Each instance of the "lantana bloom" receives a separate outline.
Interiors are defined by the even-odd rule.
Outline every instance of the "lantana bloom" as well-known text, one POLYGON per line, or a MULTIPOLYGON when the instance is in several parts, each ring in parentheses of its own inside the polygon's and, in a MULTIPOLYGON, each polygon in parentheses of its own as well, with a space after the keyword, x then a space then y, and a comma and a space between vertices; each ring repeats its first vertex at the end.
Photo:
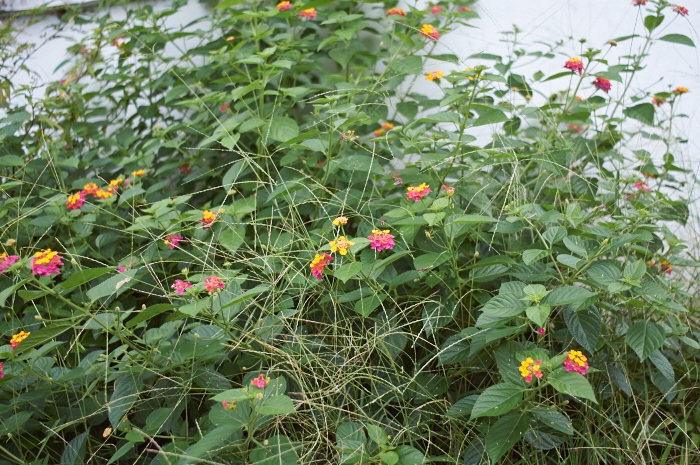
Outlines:
POLYGON ((211 225, 215 220, 217 216, 217 214, 211 211, 207 210, 205 210, 202 214, 202 219, 200 220, 202 224, 203 224, 202 229, 208 229, 212 226, 211 225))
POLYGON ((380 129, 375 130, 373 133, 374 136, 377 137, 381 136, 384 132, 384 130, 380 128, 380 129))
POLYGON ((98 198, 102 200, 112 197, 114 194, 114 192, 110 190, 105 190, 100 188, 99 190, 98 188, 94 195, 98 198))
POLYGON ((299 14, 299 16, 307 18, 313 20, 316 18, 317 14, 315 8, 308 8, 310 9, 302 10, 299 14))
POLYGON ((346 255, 348 250, 351 246, 355 245, 355 243, 347 239, 343 236, 341 236, 335 241, 330 241, 329 245, 332 253, 339 252, 342 256, 346 255))
POLYGON ((390 250, 395 246, 394 240, 394 236, 390 234, 390 230, 373 230, 372 233, 368 238, 371 241, 370 248, 378 252, 385 250, 390 250))
POLYGON ((219 292, 220 289, 224 289, 224 285, 221 279, 215 276, 211 276, 206 278, 205 277, 204 286, 208 293, 212 293, 219 292))
POLYGON ((678 14, 682 16, 687 16, 689 13, 688 9, 684 7, 679 5, 675 5, 673 8, 673 11, 678 14))
POLYGON ((23 340, 27 338, 30 334, 29 332, 21 331, 20 332, 12 336, 11 341, 11 348, 14 350, 23 340))
POLYGON ((131 172, 131 176, 132 175, 136 177, 141 177, 145 175, 146 174, 146 170, 144 169, 141 169, 131 172))
POLYGON ((646 5, 646 4, 648 0, 632 0, 632 1, 633 6, 642 6, 646 5))
POLYGON ((568 129, 576 131, 577 134, 580 134, 581 130, 580 126, 572 123, 568 125, 568 129))
POLYGON ((643 181, 637 181, 636 183, 635 181, 634 187, 637 189, 648 193, 651 192, 651 189, 647 183, 643 181))
POLYGON ((181 165, 180 165, 178 169, 183 174, 187 174, 192 173, 192 167, 191 169, 188 163, 186 163, 181 165))
POLYGON ((689 91, 689 89, 685 87, 677 87, 673 92, 680 95, 681 94, 688 93, 689 91))
POLYGON ((119 273, 123 273, 129 270, 129 266, 126 266, 122 264, 119 264, 117 268, 117 270, 119 273))
POLYGON ((82 192, 86 195, 96 195, 96 193, 99 189, 97 185, 94 183, 87 183, 84 187, 82 192))
POLYGON ((47 249, 40 252, 36 252, 31 261, 31 267, 33 274, 41 276, 47 276, 60 274, 59 267, 64 265, 59 254, 51 249, 47 249))
POLYGON ((436 40, 441 36, 435 27, 429 24, 424 24, 421 28, 419 32, 423 36, 432 40, 436 40))
POLYGON ((565 360, 563 364, 564 367, 567 372, 575 372, 585 376, 589 367, 586 357, 579 351, 571 350, 573 351, 568 352, 568 356, 565 360))
POLYGON ((534 360, 530 357, 527 357, 521 364, 519 368, 520 373, 525 379, 526 383, 530 383, 533 379, 533 375, 538 378, 542 378, 543 374, 541 370, 542 360, 534 360))
POLYGON ((406 12, 402 9, 398 8, 392 8, 390 9, 389 9, 386 15, 387 16, 393 15, 397 15, 405 17, 406 16, 406 12))
POLYGON ((175 235, 171 234, 172 235, 167 235, 164 241, 165 245, 167 245, 170 249, 171 250, 178 246, 179 242, 183 239, 183 237, 179 235, 175 235))
POLYGON ((222 400, 222 407, 226 410, 231 411, 235 411, 237 407, 237 406, 236 402, 232 400, 229 402, 224 400, 223 402, 222 400))
POLYGON ((610 91, 611 87, 611 83, 609 79, 598 77, 596 77, 593 83, 594 86, 598 89, 602 90, 607 93, 610 91))
POLYGON ((119 178, 110 181, 108 189, 112 191, 112 192, 116 192, 121 184, 124 182, 124 178, 119 178))
POLYGON ((381 123, 381 128, 386 131, 388 131, 394 128, 394 127, 393 123, 389 122, 387 122, 382 124, 381 123))
POLYGON ((433 14, 437 14, 441 12, 442 10, 443 9, 439 6, 435 5, 436 6, 430 6, 430 12, 433 14))
POLYGON ((291 5, 290 1, 286 0, 283 1, 277 4, 277 9, 281 12, 291 9, 292 6, 291 5))
POLYGON ((447 197, 453 197, 455 193, 455 188, 450 186, 444 185, 443 186, 442 184, 441 189, 445 191, 447 197))
POLYGON ((336 218, 332 221, 332 223, 335 227, 336 226, 346 225, 348 221, 348 218, 343 216, 340 216, 336 218))
MULTIPOLYGON (((476 78, 479 79, 482 77, 480 72, 477 72, 476 74, 476 78)), ((474 77, 472 76, 467 76, 470 81, 473 81, 474 79, 474 77)), ((465 72, 471 70, 472 68, 470 67, 468 67, 464 69, 465 72)))
POLYGON ((544 335, 546 332, 545 328, 539 328, 537 331, 539 335, 544 335))
POLYGON ((663 259, 665 260, 661 260, 660 265, 661 271, 666 272, 666 274, 671 274, 672 270, 672 267, 667 260, 663 259))
POLYGON ((12 265, 20 259, 17 255, 10 255, 8 256, 4 251, 0 256, 0 274, 1 274, 5 271, 12 265))
POLYGON ((471 11, 471 8, 470 8, 466 6, 461 6, 463 7, 459 7, 458 11, 461 12, 466 12, 471 11))
POLYGON ((2 362, 0 362, 0 378, 3 378, 4 376, 4 367, 2 362))
POLYGON ((657 96, 653 97, 651 102, 654 106, 659 107, 666 102, 666 98, 656 97, 657 96))
POLYGON ((432 192, 427 183, 423 183, 418 186, 409 186, 407 190, 407 200, 413 200, 417 203, 419 201, 429 193, 432 192))
POLYGON ((312 270, 312 275, 321 281, 322 277, 322 274, 325 267, 329 262, 333 260, 332 256, 324 253, 323 255, 316 254, 314 260, 310 263, 310 267, 312 270))
POLYGON ((268 385, 270 381, 270 377, 265 375, 266 374, 261 374, 251 381, 251 385, 252 385, 258 388, 263 389, 268 385))
POLYGON ((85 201, 85 196, 82 191, 76 193, 69 196, 66 203, 67 209, 70 211, 81 208, 85 201))
POLYGON ((183 294, 187 288, 191 288, 192 284, 189 282, 184 281, 180 279, 177 279, 171 287, 171 288, 176 289, 175 290, 177 294, 183 294))
POLYGON ((574 72, 579 72, 577 73, 582 74, 584 68, 583 63, 580 58, 576 57, 572 57, 574 58, 571 58, 565 63, 564 68, 568 69, 574 72))
POLYGON ((436 70, 438 71, 433 71, 429 72, 426 76, 426 79, 430 81, 438 81, 444 76, 444 72, 440 70, 436 70))

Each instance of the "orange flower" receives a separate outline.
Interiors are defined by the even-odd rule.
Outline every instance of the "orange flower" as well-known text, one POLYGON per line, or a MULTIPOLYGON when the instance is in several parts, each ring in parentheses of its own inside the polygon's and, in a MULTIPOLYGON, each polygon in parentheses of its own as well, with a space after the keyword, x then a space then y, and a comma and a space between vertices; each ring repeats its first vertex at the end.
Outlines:
POLYGON ((201 221, 203 225, 202 229, 208 229, 212 226, 211 225, 215 220, 217 216, 217 214, 211 211, 207 210, 206 210, 202 213, 202 217, 201 221))
POLYGON ((83 193, 87 195, 89 194, 91 195, 95 195, 99 188, 98 187, 95 183, 88 183, 84 186, 83 191, 83 193))
POLYGON ((439 70, 435 71, 431 71, 426 75, 426 79, 430 81, 438 81, 444 76, 444 72, 439 70))
POLYGON ((145 175, 146 174, 146 170, 144 169, 141 169, 134 171, 130 174, 136 177, 141 177, 145 175))
POLYGON ((381 136, 384 132, 383 129, 378 129, 373 132, 373 134, 376 138, 377 137, 381 136))
POLYGON ((66 205, 69 211, 81 208, 85 201, 85 195, 82 191, 74 193, 68 197, 66 205))
POLYGON ((542 360, 534 360, 528 356, 521 364, 519 368, 520 373, 525 379, 526 383, 530 383, 533 379, 533 375, 538 378, 542 378, 543 374, 541 368, 542 360))
POLYGON ((406 16, 406 12, 402 9, 398 8, 392 8, 390 9, 389 9, 386 15, 387 16, 393 15, 397 15, 405 17, 406 16))
POLYGON ((335 226, 346 225, 348 221, 348 218, 343 216, 340 216, 333 220, 332 224, 335 226))
POLYGON ((11 341, 11 347, 14 351, 19 344, 21 342, 29 336, 30 334, 29 332, 21 331, 20 332, 12 336, 11 341))
POLYGON ((103 200, 113 196, 113 192, 109 190, 105 190, 100 188, 99 190, 98 188, 94 195, 98 198, 103 200))
POLYGON ((386 131, 388 131, 394 128, 394 127, 393 123, 389 122, 381 124, 381 128, 386 131))
POLYGON ((418 186, 409 186, 407 190, 407 200, 413 200, 417 203, 419 201, 429 193, 432 192, 428 184, 424 183, 418 186))
POLYGON ((299 13, 299 16, 307 18, 313 20, 316 18, 317 14, 315 8, 310 8, 305 10, 304 10, 299 13))
POLYGON ((288 10, 291 8, 291 5, 290 1, 286 0, 283 1, 277 4, 277 9, 281 12, 288 10))
POLYGON ((323 271, 325 267, 329 262, 333 260, 332 256, 324 253, 323 255, 316 254, 314 260, 310 263, 310 267, 312 270, 312 275, 321 281, 323 271))
POLYGON ((676 94, 680 95, 681 94, 688 93, 689 91, 689 89, 685 87, 678 87, 672 91, 676 94))
POLYGON ((437 40, 440 36, 440 35, 435 27, 429 24, 424 24, 421 28, 419 32, 423 36, 432 40, 437 40))
POLYGON ((348 250, 351 246, 355 245, 355 243, 347 239, 343 236, 340 236, 337 241, 330 241, 329 244, 332 253, 339 252, 342 256, 346 255, 348 250))

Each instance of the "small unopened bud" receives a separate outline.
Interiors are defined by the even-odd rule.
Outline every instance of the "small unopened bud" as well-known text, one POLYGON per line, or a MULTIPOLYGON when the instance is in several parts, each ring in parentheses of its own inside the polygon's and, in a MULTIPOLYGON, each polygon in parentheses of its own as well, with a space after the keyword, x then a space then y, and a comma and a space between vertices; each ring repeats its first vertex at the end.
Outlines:
POLYGON ((264 396, 264 394, 262 393, 257 393, 259 394, 255 394, 257 395, 255 396, 257 400, 262 400, 264 396))
POLYGON ((197 333, 195 333, 194 336, 196 339, 201 339, 201 336, 197 333))
POLYGON ((217 214, 221 214, 225 213, 225 209, 218 209, 217 212, 217 214))
POLYGON ((77 265, 77 261, 73 258, 71 258, 70 263, 73 265, 77 265))
POLYGON ((586 42, 586 39, 584 38, 582 38, 578 41, 583 44, 584 43, 586 42))
POLYGON ((145 304, 142 304, 141 310, 144 311, 142 310, 146 310, 146 308, 147 308, 145 304))
POLYGON ((263 444, 265 445, 263 446, 268 446, 269 444, 269 440, 264 440, 263 444))
POLYGON ((480 254, 479 253, 477 250, 474 254, 474 257, 477 258, 478 258, 480 254))
POLYGON ((616 41, 614 40, 610 40, 609 43, 612 46, 616 46, 618 45, 616 41))
POLYGON ((228 191, 228 194, 232 196, 236 194, 236 189, 232 189, 228 191))
POLYGON ((34 318, 37 321, 42 321, 43 319, 41 315, 35 315, 34 318))
POLYGON ((602 241, 602 245, 607 245, 609 241, 608 238, 606 238, 602 241))
POLYGON ((189 272, 188 268, 184 268, 182 271, 182 273, 185 277, 186 276, 190 273, 189 272))
POLYGON ((5 242, 5 246, 9 246, 7 247, 13 246, 16 242, 16 240, 14 239, 9 239, 5 242))
POLYGON ((115 307, 115 312, 118 313, 120 312, 120 307, 116 306, 118 307, 115 307))

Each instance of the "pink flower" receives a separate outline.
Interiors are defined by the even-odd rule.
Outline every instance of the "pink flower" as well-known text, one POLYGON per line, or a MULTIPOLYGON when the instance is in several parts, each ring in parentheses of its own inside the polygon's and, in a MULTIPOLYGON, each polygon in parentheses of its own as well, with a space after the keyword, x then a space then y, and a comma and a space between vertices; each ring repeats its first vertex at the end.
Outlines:
POLYGON ((213 293, 220 292, 219 289, 224 289, 224 285, 221 279, 215 276, 211 276, 206 278, 205 277, 204 286, 208 293, 213 293))
POLYGON ((7 254, 3 252, 0 256, 0 275, 5 271, 13 264, 19 260, 19 257, 16 255, 12 255, 8 256, 7 254))
POLYGON ((565 64, 564 68, 571 70, 574 72, 579 72, 577 73, 582 74, 583 68, 584 70, 583 63, 580 58, 576 57, 573 58, 570 58, 565 64))
POLYGON ((368 238, 371 241, 370 248, 378 252, 385 250, 390 250, 395 246, 394 240, 394 236, 390 234, 390 230, 373 230, 372 233, 368 238))
POLYGON ((436 6, 430 6, 430 10, 431 14, 437 14, 441 12, 442 10, 443 9, 439 6, 435 5, 436 6))
POLYGON ((225 102, 220 108, 220 110, 222 113, 227 111, 230 106, 230 102, 225 102))
POLYGON ((632 5, 635 6, 642 6, 646 5, 646 4, 648 0, 632 0, 632 5))
POLYGON ((183 238, 182 236, 178 235, 174 235, 170 234, 172 235, 167 235, 164 241, 165 245, 166 245, 172 250, 176 247, 177 247, 179 243, 183 238))
POLYGON ((634 185, 635 188, 644 192, 648 192, 647 193, 651 192, 651 189, 646 182, 642 181, 636 181, 634 185))
POLYGON ((285 0, 277 4, 277 10, 281 12, 291 9, 292 6, 290 2, 291 1, 285 0))
POLYGON ((217 216, 217 214, 211 211, 207 210, 205 210, 202 214, 202 219, 199 221, 203 224, 202 229, 210 229, 212 224, 215 220, 217 216))
POLYGON ((185 289, 193 287, 191 286, 193 285, 189 282, 183 281, 181 279, 177 279, 171 287, 171 288, 175 289, 176 293, 182 295, 185 291, 185 289))
POLYGON ((419 201, 429 193, 432 192, 427 183, 423 183, 418 186, 412 186, 408 187, 407 194, 407 200, 413 200, 417 203, 419 201))
POLYGON ((546 331, 545 328, 539 328, 537 331, 539 335, 544 335, 546 331))
POLYGON ((130 268, 121 264, 119 264, 117 270, 120 273, 122 273, 128 270, 130 268))
POLYGON ((3 378, 4 376, 4 367, 2 362, 0 362, 0 378, 3 378))
POLYGON ((184 163, 186 164, 182 164, 179 168, 179 171, 183 174, 187 174, 192 173, 192 169, 190 168, 188 163, 184 163))
POLYGON ((424 24, 419 31, 419 33, 425 37, 430 39, 433 40, 437 40, 440 36, 440 35, 436 28, 430 24, 424 24))
POLYGON ((567 352, 568 356, 563 364, 564 367, 567 372, 575 372, 585 376, 589 367, 586 357, 579 351, 571 350, 573 351, 567 352))
POLYGON ((450 186, 444 185, 442 185, 441 188, 442 190, 446 191, 447 198, 448 197, 453 197, 455 193, 455 188, 450 186))
POLYGON ((85 195, 82 191, 74 193, 68 197, 66 204, 67 208, 69 211, 81 208, 85 201, 85 195))
POLYGON ((607 93, 610 91, 611 87, 611 83, 609 79, 598 77, 596 77, 593 83, 594 86, 598 89, 602 90, 607 93))
POLYGON ((236 402, 232 400, 233 401, 228 402, 224 400, 223 402, 222 400, 222 407, 226 410, 231 411, 235 411, 237 407, 237 406, 236 402))
POLYGON ((309 8, 309 9, 302 10, 299 14, 299 16, 313 20, 315 19, 317 15, 317 11, 313 8, 309 8))
POLYGON ((679 5, 675 5, 673 8, 673 11, 678 14, 682 16, 687 16, 689 13, 688 9, 684 7, 679 5))
POLYGON ((47 249, 40 252, 36 252, 31 261, 31 267, 33 274, 41 276, 49 276, 54 274, 58 275, 60 273, 59 266, 63 266, 63 263, 59 254, 51 249, 47 249))
POLYGON ((472 10, 470 8, 466 6, 461 6, 463 7, 459 7, 458 11, 461 12, 467 12, 472 10))
POLYGON ((261 374, 251 381, 251 385, 252 385, 258 388, 263 389, 268 385, 270 381, 270 377, 265 375, 266 374, 261 374))
POLYGON ((574 130, 578 133, 576 134, 580 134, 581 130, 579 126, 575 124, 571 123, 573 124, 569 124, 568 129, 573 130, 574 130))
POLYGON ((323 273, 325 267, 333 258, 328 254, 324 254, 322 255, 316 254, 315 257, 310 264, 310 268, 312 269, 312 275, 321 281, 323 273))

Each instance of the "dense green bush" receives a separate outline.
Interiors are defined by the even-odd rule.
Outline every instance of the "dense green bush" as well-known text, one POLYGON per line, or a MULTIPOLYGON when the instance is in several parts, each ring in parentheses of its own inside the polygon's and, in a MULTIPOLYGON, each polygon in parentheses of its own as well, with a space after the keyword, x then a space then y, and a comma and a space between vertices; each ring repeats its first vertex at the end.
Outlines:
MULTIPOLYGON (((424 463, 699 463, 698 316, 679 269, 696 265, 669 227, 689 219, 683 186, 688 175, 673 162, 680 142, 671 129, 684 88, 650 94, 635 88, 634 79, 657 39, 692 45, 688 36, 656 32, 665 17, 686 14, 662 0, 643 2, 644 32, 616 39, 600 49, 582 47, 579 61, 562 54, 559 45, 527 52, 511 32, 512 56, 473 55, 466 62, 438 47, 445 33, 476 18, 477 5, 439 3, 427 10, 388 10, 396 4, 322 0, 295 4, 228 0, 182 29, 167 28, 165 20, 185 3, 160 13, 147 5, 130 11, 122 22, 100 12, 92 20, 70 12, 62 19, 95 26, 88 38, 70 48, 60 76, 41 90, 4 81, 0 158, 4 256, 0 258, 3 345, 0 413, 3 463, 225 463, 238 464, 375 463, 413 465, 424 463), (660 161, 639 146, 638 139, 664 141, 668 151, 660 161), (539 60, 542 71, 527 77, 514 72, 521 62, 539 60), (562 91, 553 95, 539 95, 537 88, 557 78, 562 91), (439 100, 415 90, 417 81, 441 89, 439 100), (624 42, 632 52, 613 62, 617 44, 624 42)), ((11 22, 3 30, 3 60, 20 57, 11 22)))

